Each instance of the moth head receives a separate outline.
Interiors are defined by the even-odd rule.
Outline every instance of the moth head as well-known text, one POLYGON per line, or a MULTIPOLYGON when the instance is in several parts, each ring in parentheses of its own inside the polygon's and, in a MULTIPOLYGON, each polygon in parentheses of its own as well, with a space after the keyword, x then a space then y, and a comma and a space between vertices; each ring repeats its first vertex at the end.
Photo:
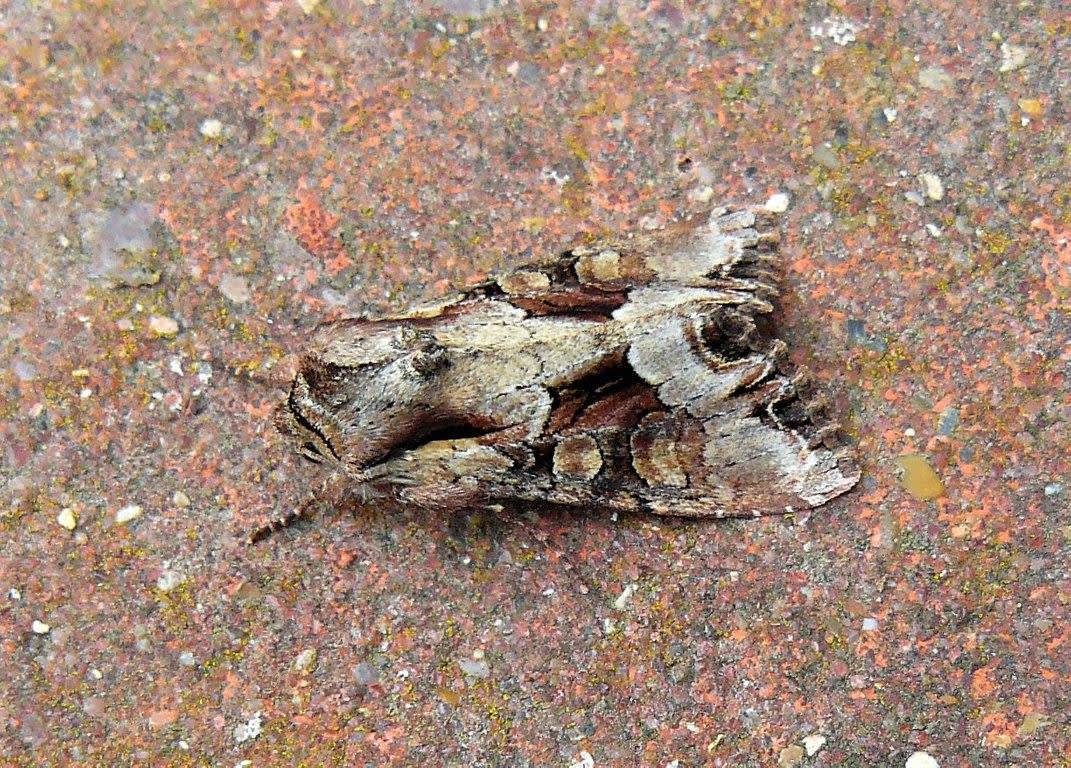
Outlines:
POLYGON ((446 364, 446 352, 428 332, 400 323, 347 320, 322 327, 312 341, 293 380, 287 400, 276 410, 275 423, 301 456, 313 462, 335 464, 343 461, 351 468, 367 467, 411 433, 416 412, 412 407, 432 385, 437 370, 446 364))
POLYGON ((290 396, 276 407, 273 421, 276 428, 290 443, 298 454, 309 461, 319 464, 336 464, 338 459, 334 449, 329 441, 325 426, 320 421, 315 404, 301 397, 301 390, 305 388, 295 379, 290 396))
POLYGON ((294 449, 307 460, 316 464, 336 464, 338 460, 338 450, 335 444, 341 436, 341 426, 328 404, 323 399, 322 391, 325 387, 325 379, 335 377, 330 373, 322 372, 315 359, 302 360, 301 368, 290 384, 290 391, 285 401, 275 408, 275 428, 287 438, 294 449))

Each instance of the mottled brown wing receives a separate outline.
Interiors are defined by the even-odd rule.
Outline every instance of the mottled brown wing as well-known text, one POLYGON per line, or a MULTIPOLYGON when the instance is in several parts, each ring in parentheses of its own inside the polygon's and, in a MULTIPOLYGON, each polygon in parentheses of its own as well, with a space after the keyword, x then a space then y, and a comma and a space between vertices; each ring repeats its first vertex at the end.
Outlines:
POLYGON ((816 506, 846 491, 860 476, 849 448, 840 443, 835 426, 800 375, 789 379, 780 369, 785 345, 773 335, 769 318, 778 283, 777 239, 755 212, 722 210, 703 227, 690 223, 671 230, 569 249, 553 262, 528 266, 465 292, 458 306, 479 307, 484 302, 505 302, 524 311, 514 322, 558 316, 604 322, 629 343, 612 353, 607 351, 580 376, 558 375, 544 384, 548 406, 540 410, 542 423, 491 430, 479 437, 429 442, 371 471, 381 482, 393 483, 404 500, 444 506, 473 502, 527 501, 694 517, 748 516, 816 506))

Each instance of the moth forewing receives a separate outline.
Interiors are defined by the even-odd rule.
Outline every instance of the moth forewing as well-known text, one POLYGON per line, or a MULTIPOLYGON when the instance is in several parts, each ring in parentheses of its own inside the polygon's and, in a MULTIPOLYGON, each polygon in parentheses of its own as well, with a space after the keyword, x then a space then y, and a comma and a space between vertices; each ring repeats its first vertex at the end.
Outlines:
POLYGON ((751 516, 817 506, 852 488, 860 474, 854 455, 801 373, 784 370, 785 345, 771 333, 779 267, 771 216, 761 211, 720 207, 707 218, 678 223, 661 232, 624 236, 569 249, 554 259, 525 266, 445 299, 382 319, 358 318, 322 326, 307 349, 276 423, 306 457, 333 462, 352 480, 407 503, 445 509, 510 502, 547 503, 692 517, 751 516))

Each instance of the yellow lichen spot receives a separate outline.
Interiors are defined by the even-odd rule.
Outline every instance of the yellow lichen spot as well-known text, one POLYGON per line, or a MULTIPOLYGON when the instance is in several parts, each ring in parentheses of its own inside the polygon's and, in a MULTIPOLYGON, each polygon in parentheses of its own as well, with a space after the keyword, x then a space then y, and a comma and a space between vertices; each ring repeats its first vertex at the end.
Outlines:
POLYGON ((1043 107, 1041 101, 1036 98, 1025 98, 1019 100, 1018 104, 1023 113, 1032 118, 1039 118, 1043 113, 1043 107))
POLYGON ((547 224, 545 217, 533 216, 531 217, 524 217, 521 221, 521 225, 524 230, 532 234, 538 234, 547 224))
POLYGON ((454 707, 460 706, 461 701, 461 696, 454 691, 444 687, 437 688, 437 693, 442 700, 454 707))
POLYGON ((577 136, 571 135, 566 135, 565 140, 566 146, 574 157, 582 162, 586 162, 589 158, 589 154, 581 139, 577 136))
POLYGON ((944 494, 944 484, 924 457, 917 454, 909 454, 897 457, 896 461, 900 482, 910 495, 919 500, 928 500, 938 498, 944 494))
POLYGON ((1006 254, 1011 244, 1011 238, 1005 233, 998 231, 987 231, 982 236, 982 240, 984 245, 990 254, 996 256, 1002 256, 1006 254))
POLYGON ((606 114, 608 107, 608 99, 606 94, 602 93, 594 100, 583 105, 580 110, 579 114, 583 117, 588 117, 606 114))
POLYGON ((1036 712, 1032 712, 1025 715, 1022 723, 1019 727, 1019 735, 1028 738, 1036 734, 1038 730, 1050 724, 1050 718, 1044 714, 1036 712))

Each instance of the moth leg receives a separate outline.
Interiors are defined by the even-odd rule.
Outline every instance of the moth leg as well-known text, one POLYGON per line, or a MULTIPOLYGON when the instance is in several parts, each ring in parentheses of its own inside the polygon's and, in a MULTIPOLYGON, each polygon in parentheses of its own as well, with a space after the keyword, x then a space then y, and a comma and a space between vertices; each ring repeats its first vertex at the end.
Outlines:
POLYGON ((328 489, 337 479, 337 475, 333 474, 325 478, 311 491, 306 494, 298 505, 284 515, 273 519, 249 532, 246 538, 246 545, 254 545, 271 535, 311 516, 316 503, 321 499, 328 489))

